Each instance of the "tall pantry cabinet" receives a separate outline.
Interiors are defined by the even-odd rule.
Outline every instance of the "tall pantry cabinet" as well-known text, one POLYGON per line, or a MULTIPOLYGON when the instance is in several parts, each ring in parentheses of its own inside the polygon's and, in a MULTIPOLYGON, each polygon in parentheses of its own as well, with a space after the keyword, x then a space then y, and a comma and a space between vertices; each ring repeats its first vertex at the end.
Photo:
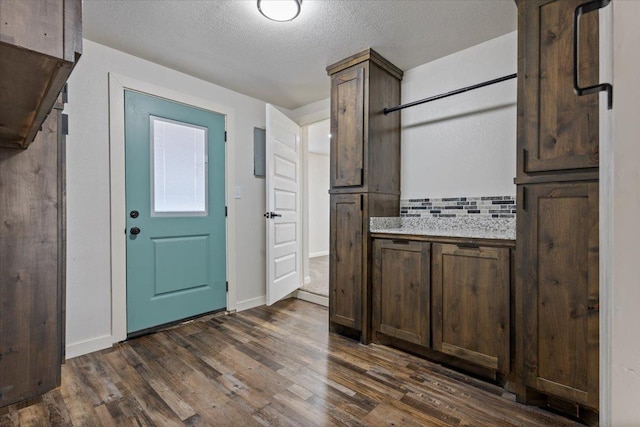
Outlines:
POLYGON ((383 109, 400 104, 400 83, 403 72, 370 48, 328 67, 327 71, 331 78, 330 216, 330 248, 329 311, 330 329, 368 342, 370 333, 370 297, 367 284, 370 276, 372 249, 368 233, 370 216, 397 216, 399 212, 400 184, 400 114, 384 115, 383 109))
POLYGON ((81 0, 4 1, 0 0, 0 173, 0 408, 16 403, 30 403, 38 396, 60 385, 61 377, 61 364, 64 359, 65 311, 65 138, 67 123, 62 111, 66 98, 65 83, 80 56, 82 47, 81 26, 81 0))
MULTIPOLYGON (((517 346, 517 363, 521 385, 517 394, 518 401, 559 407, 579 417, 598 410, 599 368, 599 270, 598 214, 599 120, 599 93, 582 96, 575 95, 573 87, 574 62, 572 53, 574 32, 573 22, 574 10, 585 0, 519 0, 518 5, 518 62, 517 219, 517 276, 516 280, 517 346)), ((598 84, 598 12, 590 12, 580 18, 578 66, 581 86, 598 84)))

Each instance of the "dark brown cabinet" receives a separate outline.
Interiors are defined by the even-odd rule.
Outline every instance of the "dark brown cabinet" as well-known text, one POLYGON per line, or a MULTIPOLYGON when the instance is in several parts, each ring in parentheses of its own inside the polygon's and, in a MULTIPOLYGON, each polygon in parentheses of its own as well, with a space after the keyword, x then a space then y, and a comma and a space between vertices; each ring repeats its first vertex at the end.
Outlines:
POLYGON ((374 243, 372 301, 372 322, 373 332, 376 336, 375 341, 381 341, 380 335, 384 335, 427 347, 430 345, 431 316, 430 311, 430 243, 405 240, 395 240, 375 239, 374 243))
POLYGON ((332 86, 331 115, 334 119, 331 123, 331 163, 333 170, 331 177, 331 188, 361 186, 364 178, 364 83, 365 66, 356 66, 337 73, 331 78, 332 86))
POLYGON ((598 408, 599 368, 599 276, 598 182, 581 182, 573 183, 526 185, 519 189, 523 206, 519 221, 522 225, 517 236, 521 241, 521 304, 524 340, 524 382, 527 387, 594 408, 598 408))
POLYGON ((369 216, 394 216, 399 210, 399 201, 396 195, 351 193, 344 194, 334 194, 330 196, 330 245, 329 268, 329 317, 331 329, 340 332, 345 332, 349 335, 358 336, 364 341, 368 341, 370 332, 370 294, 368 285, 370 276, 371 244, 368 234, 369 228, 369 216), (349 327, 350 331, 335 328, 337 326, 349 327))
POLYGON ((384 108, 400 104, 400 82, 403 72, 370 48, 328 67, 327 71, 331 77, 331 140, 330 163, 331 204, 330 237, 330 284, 329 295, 330 329, 368 341, 370 336, 370 312, 371 298, 369 291, 371 248, 368 236, 370 216, 397 216, 399 212, 400 174, 400 115, 383 115, 384 108))
POLYGON ((512 373, 512 261, 513 241, 412 235, 391 235, 376 232, 373 236, 372 307, 372 340, 377 343, 389 345, 504 383, 510 383, 515 379, 512 373))
MULTIPOLYGON (((521 402, 555 406, 587 421, 595 419, 592 411, 598 409, 599 280, 598 276, 599 254, 598 238, 599 98, 598 93, 582 96, 575 95, 573 85, 574 60, 573 56, 574 12, 583 0, 518 0, 518 175, 516 179, 518 186, 516 287, 516 368, 519 380, 517 398, 521 402)), ((578 64, 580 86, 599 84, 599 20, 597 11, 585 14, 580 18, 578 64)))
POLYGON ((66 101, 66 81, 80 56, 82 46, 81 25, 81 0, 0 1, 0 299, 0 407, 32 399, 60 385, 65 339, 65 223, 65 148, 66 118, 61 112, 66 101))
POLYGON ((444 244, 434 244, 432 259, 432 301, 433 349, 498 372, 508 373, 510 368, 510 259, 509 248, 501 248, 444 244))
POLYGON ((400 104, 400 83, 403 72, 371 49, 366 50, 326 68, 331 77, 331 123, 330 178, 332 190, 359 192, 374 192, 400 195, 400 115, 394 114, 384 115, 383 109, 400 104))
POLYGON ((40 132, 27 150, 0 148, 0 223, 2 227, 0 234, 0 407, 35 397, 60 385, 60 368, 64 355, 65 205, 64 179, 65 139, 61 130, 62 105, 58 104, 46 119, 40 132))
MULTIPOLYGON (((524 178, 529 174, 549 172, 575 172, 598 167, 599 157, 599 146, 598 93, 578 97, 573 91, 573 12, 584 0, 529 0, 518 2, 519 14, 519 68, 520 84, 518 96, 519 123, 518 130, 519 145, 518 178, 524 178)), ((580 20, 579 61, 579 74, 581 87, 599 83, 599 59, 598 12, 584 14, 580 20)))
POLYGON ((363 195, 357 194, 344 194, 331 196, 330 227, 331 232, 330 263, 330 321, 341 325, 360 330, 362 317, 362 286, 363 262, 367 262, 363 257, 363 195))
POLYGON ((0 103, 0 147, 26 148, 33 140, 56 101, 82 51, 81 20, 81 0, 40 0, 36 1, 0 1, 0 92, 2 99, 0 103))

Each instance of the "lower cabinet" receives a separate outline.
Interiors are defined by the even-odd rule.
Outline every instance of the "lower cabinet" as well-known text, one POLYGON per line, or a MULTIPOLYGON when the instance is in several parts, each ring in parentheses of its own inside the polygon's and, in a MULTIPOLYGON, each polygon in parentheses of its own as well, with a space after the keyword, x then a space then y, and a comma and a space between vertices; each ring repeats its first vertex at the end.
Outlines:
POLYGON ((433 349, 499 372, 508 373, 510 365, 510 284, 509 249, 505 248, 453 245, 455 244, 434 244, 432 262, 432 309, 433 349))
POLYGON ((503 373, 503 380, 511 371, 511 254, 513 242, 506 241, 500 248, 500 241, 489 241, 485 247, 464 238, 463 243, 453 244, 454 238, 449 238, 446 243, 435 238, 414 236, 381 238, 378 234, 373 241, 372 300, 372 326, 374 342, 391 345, 495 379, 503 373))
MULTIPOLYGON (((526 388, 597 409, 599 396, 599 269, 598 182, 535 184, 518 186, 519 196, 523 202, 518 207, 518 242, 519 264, 517 309, 522 314, 522 351, 523 380, 526 388)), ((529 399, 521 394, 518 399, 525 402, 529 399)))
POLYGON ((65 138, 62 132, 62 103, 57 103, 28 149, 0 148, 0 257, 0 408, 32 399, 60 385, 61 377, 61 364, 64 359, 65 249, 65 138))
POLYGON ((330 229, 331 239, 330 262, 329 317, 330 323, 348 327, 358 331, 362 330, 362 309, 363 301, 362 297, 363 277, 363 194, 341 194, 331 196, 330 209, 330 229))
POLYGON ((374 258, 372 300, 372 313, 373 331, 375 335, 381 334, 424 346, 430 345, 430 244, 405 240, 387 240, 377 239, 374 244, 374 258))
POLYGON ((371 291, 368 285, 370 281, 372 249, 368 232, 369 228, 369 217, 374 216, 392 216, 399 211, 399 194, 365 193, 330 193, 330 246, 329 269, 329 320, 330 330, 359 340, 367 344, 371 338, 371 291))

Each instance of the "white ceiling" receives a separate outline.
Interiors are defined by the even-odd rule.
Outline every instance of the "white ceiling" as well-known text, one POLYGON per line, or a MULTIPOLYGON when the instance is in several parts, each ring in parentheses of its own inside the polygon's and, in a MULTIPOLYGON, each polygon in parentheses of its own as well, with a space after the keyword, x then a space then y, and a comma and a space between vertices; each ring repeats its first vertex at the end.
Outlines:
POLYGON ((294 21, 282 23, 267 20, 257 10, 256 1, 240 0, 121 0, 83 0, 83 36, 91 40, 186 73, 236 91, 288 109, 292 109, 329 97, 329 82, 325 67, 370 46, 401 69, 406 70, 515 30, 517 22, 517 10, 513 0, 303 0, 301 14, 294 21))

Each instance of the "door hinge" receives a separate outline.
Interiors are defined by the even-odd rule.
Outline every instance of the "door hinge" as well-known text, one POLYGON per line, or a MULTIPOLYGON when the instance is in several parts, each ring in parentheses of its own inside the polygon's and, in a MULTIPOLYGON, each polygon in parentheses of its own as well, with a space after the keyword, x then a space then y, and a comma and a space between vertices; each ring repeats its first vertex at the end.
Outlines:
POLYGON ((62 103, 66 104, 67 102, 68 104, 68 82, 67 84, 66 82, 61 91, 62 99, 62 103))
POLYGON ((229 283, 227 280, 226 285, 226 290, 228 293, 229 289, 229 283))
POLYGON ((61 117, 61 131, 62 135, 67 135, 69 134, 68 123, 68 115, 66 114, 62 114, 61 117))
POLYGON ((360 209, 362 212, 364 205, 364 196, 362 193, 360 196, 360 209))
POLYGON ((228 208, 229 207, 225 206, 225 217, 229 216, 228 215, 228 208))
POLYGON ((225 131, 224 134, 224 141, 227 142, 227 131, 225 131))

